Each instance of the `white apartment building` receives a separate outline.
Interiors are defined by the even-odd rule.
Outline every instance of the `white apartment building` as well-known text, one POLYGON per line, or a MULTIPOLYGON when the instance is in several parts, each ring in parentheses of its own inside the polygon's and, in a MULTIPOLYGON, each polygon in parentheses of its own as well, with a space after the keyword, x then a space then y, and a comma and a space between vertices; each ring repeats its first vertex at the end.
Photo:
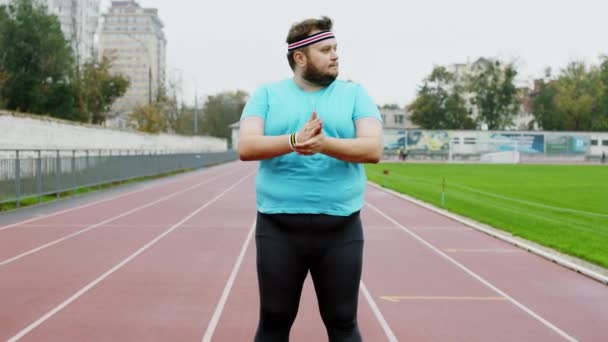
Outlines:
MULTIPOLYGON (((100 10, 100 0, 35 0, 40 4, 45 5, 50 13, 58 17, 64 37, 70 42, 73 50, 76 61, 81 65, 95 57, 95 36, 98 26, 100 10)), ((8 4, 13 0, 0 0, 0 4, 8 4)))
POLYGON ((405 109, 400 108, 396 109, 390 108, 379 108, 383 123, 383 129, 386 131, 392 131, 410 129, 417 128, 410 120, 408 114, 405 109))
POLYGON ((108 120, 107 125, 122 128, 126 127, 128 116, 136 106, 142 105, 154 100, 159 90, 165 83, 166 55, 166 41, 163 31, 163 24, 159 18, 157 9, 151 8, 143 8, 135 0, 112 1, 108 13, 103 14, 103 21, 99 36, 99 56, 108 56, 114 59, 112 69, 115 73, 124 75, 130 79, 130 85, 126 94, 114 104, 112 111, 114 117, 108 120))

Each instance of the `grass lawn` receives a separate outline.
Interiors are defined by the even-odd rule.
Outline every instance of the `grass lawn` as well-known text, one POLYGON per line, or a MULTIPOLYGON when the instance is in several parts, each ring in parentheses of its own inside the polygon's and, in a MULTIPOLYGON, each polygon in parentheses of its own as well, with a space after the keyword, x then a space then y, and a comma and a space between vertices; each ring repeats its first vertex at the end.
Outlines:
POLYGON ((390 170, 386 180, 386 187, 441 207, 442 182, 445 178, 445 209, 538 243, 608 268, 608 166, 536 165, 458 164, 430 164, 385 163, 366 166, 368 178, 379 185, 384 185, 383 169, 390 170))

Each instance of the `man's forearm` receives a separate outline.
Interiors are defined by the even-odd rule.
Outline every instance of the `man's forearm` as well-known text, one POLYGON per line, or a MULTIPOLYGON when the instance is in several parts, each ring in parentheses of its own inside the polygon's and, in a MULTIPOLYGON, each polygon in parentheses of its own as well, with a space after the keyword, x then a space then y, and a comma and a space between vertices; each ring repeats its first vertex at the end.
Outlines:
POLYGON ((352 139, 343 139, 331 138, 325 137, 324 146, 320 152, 327 155, 344 161, 356 163, 376 163, 380 160, 382 152, 382 145, 380 139, 375 137, 360 137, 352 139))
POLYGON ((268 159, 292 152, 291 148, 289 145, 289 135, 273 136, 253 135, 249 135, 240 138, 238 149, 240 159, 244 161, 261 160, 268 159))

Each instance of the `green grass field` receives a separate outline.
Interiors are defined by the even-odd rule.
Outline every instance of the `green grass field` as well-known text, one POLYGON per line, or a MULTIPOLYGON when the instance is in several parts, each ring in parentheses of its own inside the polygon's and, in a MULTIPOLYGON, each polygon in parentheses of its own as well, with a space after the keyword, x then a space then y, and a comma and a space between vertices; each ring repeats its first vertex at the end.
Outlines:
POLYGON ((386 187, 441 207, 442 182, 445 178, 445 209, 538 243, 608 268, 608 166, 521 165, 451 164, 433 164, 385 163, 365 166, 369 180, 386 187), (385 169, 390 171, 386 179, 383 173, 385 169))

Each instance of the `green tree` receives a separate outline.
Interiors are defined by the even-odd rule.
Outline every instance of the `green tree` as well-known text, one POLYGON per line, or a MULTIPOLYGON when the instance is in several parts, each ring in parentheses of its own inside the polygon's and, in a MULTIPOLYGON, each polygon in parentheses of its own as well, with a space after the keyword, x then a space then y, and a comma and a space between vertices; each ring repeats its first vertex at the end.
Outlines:
POLYGON ((487 124, 489 129, 495 130, 504 129, 513 124, 513 117, 517 112, 521 102, 517 95, 517 89, 514 83, 517 72, 512 63, 502 65, 501 61, 497 61, 481 58, 473 64, 471 72, 469 76, 469 89, 474 95, 472 102, 478 109, 477 122, 487 124))
POLYGON ((68 42, 64 37, 61 31, 59 22, 56 16, 48 15, 45 7, 32 0, 16 0, 7 5, 0 6, 0 74, 4 75, 5 80, 0 88, 0 96, 8 109, 40 114, 50 114, 56 117, 72 119, 78 116, 75 112, 76 104, 76 90, 71 83, 73 67, 73 60, 72 51, 68 42))
POLYGON ((157 134, 157 133, 166 132, 170 126, 167 118, 157 103, 147 104, 135 108, 129 117, 128 125, 132 128, 142 132, 157 134))
POLYGON ((557 78, 540 82, 533 103, 533 114, 543 129, 549 130, 592 131, 608 130, 608 64, 604 56, 599 66, 588 66, 582 62, 571 62, 561 71, 557 78))
POLYGON ((597 108, 600 86, 598 74, 592 70, 588 71, 586 65, 581 62, 572 62, 563 70, 561 75, 556 82, 557 92, 554 102, 559 112, 563 113, 563 129, 570 130, 578 131, 591 129, 594 113, 597 108))
POLYGON ((208 97, 203 107, 203 113, 202 122, 203 134, 217 137, 226 138, 231 144, 231 131, 229 125, 239 120, 248 96, 246 92, 240 90, 235 92, 224 92, 208 97))
POLYGON ((413 123, 425 129, 470 129, 474 128, 474 122, 467 111, 466 104, 462 95, 463 86, 457 82, 455 75, 442 66, 436 66, 425 80, 423 85, 419 90, 416 99, 405 108, 411 113, 410 119, 413 123))
MULTIPOLYGON (((189 136, 194 135, 194 119, 195 111, 194 107, 184 106, 179 110, 176 120, 174 121, 173 128, 176 133, 182 135, 187 135, 189 136)), ((197 132, 203 132, 203 122, 200 108, 195 112, 198 112, 198 118, 197 122, 198 126, 197 132)))
POLYGON ((385 104, 381 107, 379 108, 383 109, 394 110, 399 110, 400 108, 398 104, 394 104, 395 103, 391 104, 385 104))
POLYGON ((532 110, 535 120, 542 129, 547 130, 564 130, 562 114, 558 109, 555 103, 555 99, 558 90, 555 82, 550 80, 547 81, 543 80, 538 80, 536 87, 536 92, 532 101, 532 110))
POLYGON ((599 80, 601 84, 601 90, 599 95, 597 112, 594 120, 592 129, 599 131, 608 131, 608 56, 602 56, 600 65, 598 70, 599 74, 599 80))
POLYGON ((91 61, 84 64, 81 69, 80 76, 75 82, 79 95, 79 111, 81 114, 80 120, 95 124, 102 124, 106 121, 108 113, 113 103, 119 98, 124 95, 129 85, 129 81, 126 77, 119 75, 113 75, 110 71, 112 60, 105 55, 100 62, 91 61))

